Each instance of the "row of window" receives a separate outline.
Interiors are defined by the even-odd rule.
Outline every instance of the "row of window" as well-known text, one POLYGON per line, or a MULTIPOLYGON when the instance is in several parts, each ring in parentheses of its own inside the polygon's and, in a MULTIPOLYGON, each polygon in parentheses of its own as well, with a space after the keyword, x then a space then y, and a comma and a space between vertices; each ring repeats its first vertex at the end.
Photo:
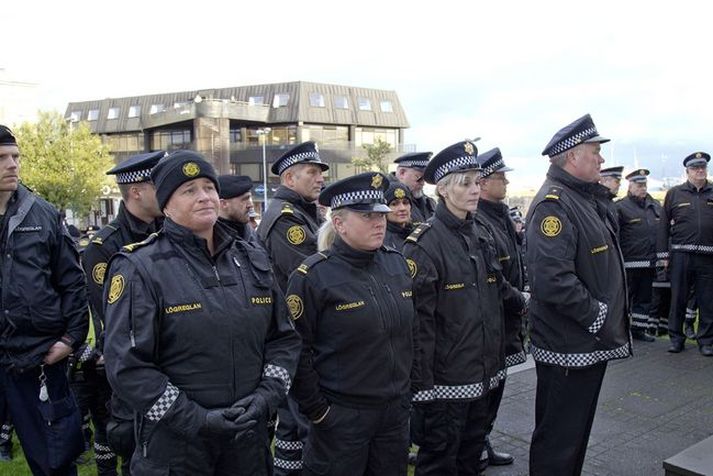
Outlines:
MULTIPOLYGON (((311 107, 320 108, 326 108, 326 103, 325 96, 321 93, 317 92, 313 92, 309 94, 309 102, 311 107)), ((285 93, 279 93, 274 95, 272 105, 273 108, 287 107, 289 101, 289 94, 285 93)), ((333 104, 335 109, 341 109, 345 110, 349 109, 349 97, 342 95, 335 95, 333 98, 333 104)), ((357 108, 361 111, 372 111, 371 99, 364 97, 357 97, 357 108)), ((386 113, 393 113, 393 103, 389 100, 383 99, 379 101, 380 111, 386 113)), ((111 120, 119 118, 121 110, 120 107, 109 107, 106 119, 111 120)), ((148 114, 152 115, 166 111, 166 105, 162 104, 151 104, 148 114)), ((265 100, 264 96, 250 96, 248 102, 250 106, 265 105, 265 100)), ((140 116, 141 112, 141 105, 133 105, 129 107, 128 118, 135 118, 140 116)), ((92 109, 88 111, 86 120, 91 121, 95 121, 99 119, 100 109, 92 109)), ((74 122, 82 121, 82 111, 78 110, 70 113, 69 121, 74 122)), ((180 109, 188 106, 190 102, 176 102, 173 106, 174 109, 180 109)))

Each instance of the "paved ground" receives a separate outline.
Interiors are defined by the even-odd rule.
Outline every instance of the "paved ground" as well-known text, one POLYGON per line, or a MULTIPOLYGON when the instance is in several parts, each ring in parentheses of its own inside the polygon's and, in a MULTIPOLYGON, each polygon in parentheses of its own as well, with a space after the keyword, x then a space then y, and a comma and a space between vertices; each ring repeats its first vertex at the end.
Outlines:
MULTIPOLYGON (((713 434, 713 358, 701 356, 695 344, 690 341, 682 354, 668 354, 668 338, 660 338, 652 343, 635 342, 634 357, 626 360, 610 362, 605 378, 589 443, 583 474, 627 476, 664 474, 662 461, 713 434)), ((513 453, 517 459, 513 465, 499 468, 491 467, 486 472, 486 476, 527 475, 530 437, 534 426, 534 404, 536 377, 533 363, 529 361, 510 374, 495 429, 491 437, 496 449, 513 453)))

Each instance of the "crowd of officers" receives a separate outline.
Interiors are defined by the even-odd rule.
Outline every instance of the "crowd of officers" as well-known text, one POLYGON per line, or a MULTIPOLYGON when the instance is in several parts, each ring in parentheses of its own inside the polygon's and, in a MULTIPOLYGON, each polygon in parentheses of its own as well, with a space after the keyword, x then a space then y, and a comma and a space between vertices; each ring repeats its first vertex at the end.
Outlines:
MULTIPOLYGON (((705 173, 710 156, 699 151, 684 159, 688 181, 670 190, 662 208, 646 191, 647 169, 630 172, 628 197, 613 202, 623 169, 601 169, 601 138, 589 114, 558 130, 543 152, 552 164, 526 218, 506 205, 508 168, 498 147, 480 154, 472 140, 461 141, 437 153, 411 153, 398 158, 394 174, 363 173, 326 185, 317 143, 307 141, 288 150, 270 168, 281 183, 255 230, 250 177, 219 176, 201 155, 191 151, 157 152, 131 157, 107 173, 115 176, 123 199, 115 220, 92 236, 79 252, 56 210, 19 182, 19 147, 10 129, 0 125, 1 271, 0 416, 4 425, 13 422, 33 474, 76 474, 75 458, 85 449, 82 414, 93 419, 95 456, 99 475, 136 474, 405 475, 410 461, 418 475, 478 475, 489 465, 512 464, 513 456, 493 450, 488 437, 496 418, 509 367, 522 363, 530 351, 537 369, 536 419, 530 454, 531 475, 580 474, 607 361, 631 356, 631 337, 647 341, 670 299, 668 330, 672 353, 684 350, 684 314, 691 297, 706 295, 713 279, 713 191, 705 173), (424 182, 435 186, 438 202, 423 193, 424 182), (662 292, 670 281, 670 298, 662 292)), ((700 299, 697 341, 702 355, 713 355, 713 309, 700 299)))

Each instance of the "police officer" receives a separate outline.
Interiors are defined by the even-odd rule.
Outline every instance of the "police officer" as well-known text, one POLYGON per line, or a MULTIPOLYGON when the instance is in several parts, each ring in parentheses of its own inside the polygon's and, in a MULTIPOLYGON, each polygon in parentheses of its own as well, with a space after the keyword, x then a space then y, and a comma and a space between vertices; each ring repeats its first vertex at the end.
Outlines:
POLYGON ((76 475, 75 459, 83 450, 80 415, 76 402, 70 391, 66 375, 68 355, 79 348, 86 336, 88 319, 85 281, 74 242, 64 226, 56 208, 19 183, 20 151, 15 137, 9 128, 0 125, 0 291, 2 295, 0 314, 0 385, 28 464, 33 474, 76 475))
MULTIPOLYGON (((499 148, 495 148, 482 154, 478 158, 482 168, 481 177, 481 195, 478 204, 478 214, 489 226, 495 241, 498 261, 502 267, 505 279, 515 288, 522 292, 524 288, 524 271, 514 224, 510 217, 509 207, 504 203, 507 193, 508 180, 505 174, 514 170, 506 166, 499 148)), ((521 313, 505 313, 505 366, 509 367, 526 362, 526 355, 524 350, 523 317, 521 313)), ((495 451, 486 436, 486 451, 481 459, 488 465, 508 465, 514 462, 513 455, 495 451)), ((505 380, 502 380, 498 388, 493 392, 491 400, 491 422, 488 434, 492 430, 503 393, 505 380)))
MULTIPOLYGON (((669 335, 671 342, 669 352, 678 353, 684 349, 685 336, 682 331, 683 322, 689 290, 694 285, 696 297, 713 296, 713 186, 707 179, 707 165, 710 160, 710 155, 704 152, 695 152, 684 159, 683 164, 686 169, 687 181, 683 184, 673 187, 667 192, 664 202, 657 243, 657 257, 664 260, 665 267, 670 268, 672 301, 669 319, 669 335)), ((697 299, 699 310, 699 324, 696 336, 701 354, 705 356, 713 356, 713 300, 707 298, 697 299)))
POLYGON ((532 355, 536 363, 537 379, 535 428, 530 449, 530 475, 580 474, 595 413, 598 397, 608 360, 631 356, 625 275, 607 188, 598 183, 600 166, 604 161, 600 153, 601 143, 609 141, 599 135, 591 117, 587 114, 557 132, 544 149, 543 155, 549 155, 551 164, 546 179, 531 205, 527 217, 526 260, 532 295, 529 314, 532 355))
POLYGON ((250 224, 250 215, 254 208, 252 200, 251 192, 253 184, 251 178, 246 176, 222 175, 218 177, 220 189, 219 195, 220 199, 219 222, 225 225, 229 228, 234 231, 234 235, 237 239, 241 239, 255 246, 262 247, 256 233, 250 224))
POLYGON ((303 339, 302 352, 293 390, 293 394, 312 423, 304 455, 305 475, 406 475, 408 443, 408 410, 410 403, 410 374, 413 357, 412 334, 414 315, 411 280, 405 258, 395 250, 382 246, 386 225, 385 214, 391 210, 385 203, 384 193, 389 181, 383 174, 368 172, 338 181, 328 186, 318 198, 321 204, 331 207, 331 219, 320 231, 320 240, 330 247, 308 258, 290 278, 287 299, 295 324, 303 339))
MULTIPOLYGON (((315 203, 324 184, 322 173, 329 169, 328 165, 321 161, 316 142, 308 141, 293 148, 281 156, 270 168, 273 173, 280 176, 281 184, 263 215, 261 222, 257 229, 258 235, 269 253, 278 284, 282 290, 286 289, 287 279, 300 263, 317 251, 317 233, 320 225, 323 221, 315 203)), ((277 476, 299 475, 302 465, 302 447, 306 439, 309 426, 306 418, 300 414, 297 404, 290 398, 278 409, 278 426, 276 430, 275 451, 275 472, 277 476)))
POLYGON ((432 154, 431 152, 416 152, 406 154, 397 158, 394 162, 397 166, 395 174, 395 178, 399 181, 408 186, 411 192, 411 215, 414 225, 424 222, 435 213, 436 203, 433 199, 425 195, 423 191, 424 181, 424 171, 432 154))
POLYGON ((107 275, 105 315, 107 326, 105 349, 107 375, 114 391, 136 411, 137 447, 131 461, 131 473, 193 475, 233 474, 256 475, 269 474, 271 466, 267 436, 267 419, 290 387, 299 352, 299 338, 290 322, 282 293, 278 290, 264 254, 252 252, 241 240, 234 240, 229 231, 217 223, 219 202, 217 177, 211 165, 195 152, 180 150, 160 160, 151 173, 159 206, 166 217, 162 230, 140 243, 126 246, 112 258, 107 275))
POLYGON ((73 375, 73 388, 81 403, 85 402, 91 414, 96 432, 94 449, 99 475, 116 474, 116 453, 122 457, 122 472, 128 475, 130 458, 134 450, 133 425, 133 412, 115 396, 111 403, 111 415, 107 410, 108 401, 111 397, 111 390, 105 375, 102 355, 104 318, 103 284, 109 260, 122 246, 144 240, 160 226, 159 220, 162 215, 156 199, 155 189, 150 177, 151 170, 166 153, 162 150, 130 157, 107 172, 115 177, 122 198, 116 218, 96 233, 82 253, 82 264, 87 278, 87 284, 96 348, 86 343, 77 354, 77 368, 73 375))
POLYGON ((634 339, 653 343, 657 324, 651 316, 652 288, 656 271, 656 240, 661 212, 661 206, 647 191, 647 177, 650 172, 646 169, 638 169, 625 176, 629 184, 627 196, 615 204, 619 222, 621 246, 626 272, 629 294, 629 303, 631 311, 631 332, 634 339))
POLYGON ((413 226, 411 220, 411 194, 407 186, 397 181, 392 181, 385 193, 385 199, 391 211, 386 215, 387 223, 386 236, 385 234, 384 245, 402 251, 405 240, 413 230, 413 226))
POLYGON ((609 191, 609 196, 611 200, 614 200, 618 195, 622 180, 624 166, 613 166, 615 167, 604 168, 600 170, 600 183, 606 187, 609 191))
POLYGON ((418 324, 412 386, 414 390, 411 430, 412 440, 420 446, 416 464, 416 475, 469 474, 479 473, 480 459, 490 419, 490 396, 505 376, 504 311, 521 312, 525 303, 520 294, 513 291, 503 278, 494 243, 485 223, 474 214, 478 206, 480 173, 475 144, 465 140, 444 149, 431 160, 424 172, 426 182, 435 185, 439 199, 434 216, 414 229, 405 244, 404 251, 414 283, 414 296, 418 324))

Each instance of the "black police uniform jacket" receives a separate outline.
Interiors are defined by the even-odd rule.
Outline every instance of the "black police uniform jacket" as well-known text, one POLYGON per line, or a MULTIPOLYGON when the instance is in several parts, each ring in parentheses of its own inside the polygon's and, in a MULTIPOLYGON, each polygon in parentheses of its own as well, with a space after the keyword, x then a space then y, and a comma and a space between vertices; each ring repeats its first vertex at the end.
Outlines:
POLYGON ((528 214, 526 236, 526 263, 532 296, 529 313, 531 328, 532 356, 538 362, 565 367, 583 367, 609 360, 631 356, 627 297, 623 264, 615 226, 616 218, 612 215, 606 187, 596 183, 588 183, 574 177, 559 167, 552 165, 547 174, 547 178, 530 207, 528 214))
POLYGON ((218 221, 223 224, 235 239, 244 241, 258 250, 262 249, 264 252, 264 246, 260 240, 256 232, 251 225, 238 222, 223 218, 219 218, 218 221))
MULTIPOLYGON (((524 270, 514 225, 510 217, 508 206, 502 203, 489 201, 481 198, 478 207, 478 214, 489 226, 495 242, 498 261, 502 267, 502 272, 506 280, 515 288, 521 292, 524 288, 524 270)), ((523 345, 524 340, 523 329, 523 320, 522 313, 505 313, 505 356, 506 368, 526 361, 526 356, 523 345)))
POLYGON ((156 231, 156 223, 146 223, 133 216, 126 208, 122 200, 115 219, 96 233, 82 253, 82 263, 87 279, 87 285, 89 300, 93 316, 99 318, 102 323, 104 322, 104 307, 103 286, 108 263, 111 257, 125 245, 145 240, 150 234, 156 231))
POLYGON ((289 276, 305 259, 317 251, 317 233, 322 220, 319 216, 316 204, 307 202, 296 192, 281 185, 276 192, 257 229, 258 236, 269 253, 280 290, 285 290, 289 276))
POLYGON ((713 254, 713 185, 708 181, 699 191, 688 181, 683 184, 672 187, 665 196, 661 217, 657 243, 657 257, 661 259, 668 259, 669 252, 683 252, 703 254, 713 254))
POLYGON ((656 239, 660 224, 661 206, 649 193, 642 199, 630 194, 615 203, 619 225, 619 236, 624 262, 624 267, 628 269, 641 268, 654 268, 656 263, 656 239))
POLYGON ((402 251, 406 239, 413 230, 413 226, 410 223, 403 227, 397 224, 391 222, 387 222, 387 227, 384 240, 384 245, 400 251, 402 251))
POLYGON ((162 230, 140 244, 129 245, 111 259, 107 276, 105 316, 107 328, 105 351, 107 375, 114 391, 147 421, 166 425, 182 437, 193 437, 204 422, 207 409, 226 407, 248 394, 259 392, 264 396, 272 413, 285 396, 293 377, 299 353, 299 337, 291 323, 282 293, 278 289, 263 254, 253 254, 218 223, 214 228, 215 253, 210 257, 205 241, 167 218, 162 230))
POLYGON ((37 196, 21 184, 10 199, 1 227, 0 282, 1 303, 0 318, 0 365, 20 371, 40 365, 49 348, 60 339, 76 351, 86 337, 88 326, 88 313, 85 278, 79 263, 78 252, 57 211, 52 205, 37 196))
POLYGON ((413 337, 414 311, 412 297, 412 282, 405 259, 397 251, 384 247, 372 252, 356 251, 338 237, 330 250, 313 255, 300 265, 290 278, 287 295, 287 301, 297 329, 302 337, 302 351, 292 394, 298 402, 303 413, 314 421, 323 415, 331 402, 352 408, 375 407, 399 398, 408 398, 410 387, 410 375, 413 358, 413 337))
POLYGON ((420 198, 411 198, 411 212, 412 224, 417 225, 427 221, 435 212, 437 204, 435 200, 423 194, 420 198))
POLYGON ((482 397, 490 390, 496 388, 505 376, 504 363, 504 307, 510 312, 521 312, 524 305, 522 296, 513 290, 503 278, 492 238, 479 218, 469 214, 465 220, 457 219, 442 202, 437 205, 435 214, 427 223, 419 225, 409 237, 403 249, 414 283, 413 293, 417 316, 416 352, 412 377, 415 403, 437 400, 472 400, 482 397))

